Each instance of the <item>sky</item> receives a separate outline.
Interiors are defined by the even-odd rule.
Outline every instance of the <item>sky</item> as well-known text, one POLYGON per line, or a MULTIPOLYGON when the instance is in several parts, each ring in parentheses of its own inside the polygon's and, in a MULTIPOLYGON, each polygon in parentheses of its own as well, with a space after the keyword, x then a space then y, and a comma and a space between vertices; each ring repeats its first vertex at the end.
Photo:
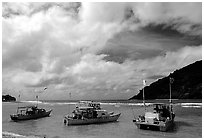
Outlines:
POLYGON ((137 94, 139 90, 143 87, 143 79, 149 85, 161 78, 167 76, 174 71, 202 59, 202 2, 170 3, 152 2, 142 3, 132 2, 96 3, 92 2, 72 3, 57 3, 52 2, 36 3, 24 3, 4 2, 2 5, 2 87, 3 93, 9 93, 17 98, 20 93, 22 100, 35 100, 35 96, 38 95, 40 100, 107 100, 128 99, 137 94), (43 89, 47 86, 47 90, 43 89))

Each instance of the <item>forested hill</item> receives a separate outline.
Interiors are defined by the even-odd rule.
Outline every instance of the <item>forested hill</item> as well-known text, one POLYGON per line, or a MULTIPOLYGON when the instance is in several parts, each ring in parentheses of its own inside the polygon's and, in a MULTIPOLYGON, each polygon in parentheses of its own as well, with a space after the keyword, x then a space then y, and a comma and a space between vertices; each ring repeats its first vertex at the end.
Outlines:
MULTIPOLYGON (((145 99, 169 99, 169 79, 171 76, 174 80, 174 81, 171 86, 172 92, 172 99, 202 99, 202 60, 201 60, 194 63, 175 71, 168 76, 158 80, 158 81, 155 82, 144 88, 145 94, 145 99)), ((134 96, 131 98, 129 99, 143 99, 143 93, 142 95, 143 89, 141 89, 138 94, 134 96)))
POLYGON ((7 102, 16 101, 16 98, 11 96, 11 95, 6 94, 8 95, 2 95, 2 102, 7 102))

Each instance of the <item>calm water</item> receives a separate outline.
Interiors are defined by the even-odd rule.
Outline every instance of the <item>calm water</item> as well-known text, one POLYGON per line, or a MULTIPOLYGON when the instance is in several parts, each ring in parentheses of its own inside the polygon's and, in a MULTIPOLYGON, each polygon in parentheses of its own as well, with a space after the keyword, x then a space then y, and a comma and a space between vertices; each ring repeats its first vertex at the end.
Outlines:
MULTIPOLYGON (((108 137, 109 138, 149 138, 147 137, 156 138, 160 138, 164 137, 177 138, 175 137, 184 138, 202 138, 202 105, 201 101, 183 101, 182 101, 175 101, 177 102, 174 106, 174 111, 176 115, 175 120, 175 126, 173 131, 169 132, 164 132, 144 130, 137 129, 135 125, 132 122, 134 115, 137 116, 143 113, 144 109, 141 105, 141 103, 137 103, 137 101, 132 102, 128 101, 117 101, 119 102, 111 101, 102 101, 102 108, 109 111, 120 112, 122 113, 120 117, 117 122, 101 124, 97 124, 77 126, 65 126, 63 123, 63 116, 69 112, 71 112, 75 106, 74 102, 70 103, 63 101, 46 101, 39 103, 39 107, 47 109, 54 109, 50 117, 42 118, 41 119, 16 122, 11 121, 9 115, 16 112, 17 103, 2 103, 2 132, 9 132, 14 134, 18 134, 26 136, 47 137, 57 137, 66 138, 70 137, 81 138, 91 137, 104 138, 108 137), (196 102, 201 102, 197 104, 196 102)), ((25 102, 20 104, 20 106, 36 104, 32 102, 25 102)))

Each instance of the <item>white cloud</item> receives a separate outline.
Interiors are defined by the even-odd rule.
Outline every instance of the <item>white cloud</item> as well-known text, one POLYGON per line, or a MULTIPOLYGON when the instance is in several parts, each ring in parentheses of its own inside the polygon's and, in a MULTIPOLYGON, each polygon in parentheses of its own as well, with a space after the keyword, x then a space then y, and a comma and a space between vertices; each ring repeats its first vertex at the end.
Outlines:
POLYGON ((20 82, 29 83, 34 82, 38 85, 45 86, 43 83, 56 85, 55 86, 56 89, 68 90, 73 91, 73 94, 80 94, 81 97, 87 97, 97 99, 99 92, 101 97, 103 95, 109 97, 113 95, 117 96, 119 95, 124 98, 127 98, 125 92, 129 91, 129 95, 132 95, 136 91, 142 87, 142 79, 147 79, 147 83, 150 84, 154 80, 146 78, 156 75, 160 75, 167 76, 171 72, 175 70, 183 67, 198 60, 201 60, 202 56, 201 50, 202 48, 201 46, 197 47, 192 47, 188 46, 181 49, 177 52, 169 52, 164 56, 159 56, 153 59, 149 59, 133 61, 127 60, 124 64, 119 64, 115 62, 108 62, 103 59, 105 55, 100 55, 87 54, 81 58, 80 62, 68 68, 66 72, 54 76, 50 75, 45 76, 45 74, 43 74, 39 77, 30 73, 30 75, 26 75, 14 76, 13 79, 22 78, 24 79, 18 79, 17 83, 20 82), (33 77, 31 81, 28 77, 33 77))
MULTIPOLYGON (((199 34, 196 29, 191 31, 192 25, 201 25, 201 4, 190 3, 186 4, 169 3, 171 4, 139 3, 82 3, 80 9, 78 4, 50 3, 10 3, 4 5, 3 11, 4 15, 2 22, 3 29, 2 34, 3 80, 9 83, 22 85, 26 87, 43 87, 49 85, 58 89, 71 89, 78 94, 95 98, 100 97, 107 98, 117 96, 122 98, 128 98, 128 95, 133 95, 136 89, 133 85, 141 85, 141 79, 149 76, 153 73, 159 75, 166 75, 170 72, 185 65, 189 64, 197 60, 201 59, 201 46, 197 47, 185 47, 176 52, 167 52, 166 57, 158 56, 152 59, 128 60, 121 64, 111 61, 104 60, 105 54, 97 55, 106 45, 108 41, 121 32, 127 32, 132 31, 137 32, 137 29, 141 28, 153 23, 156 25, 165 24, 183 33, 187 33, 195 35, 199 34), (195 13, 190 13, 188 9, 193 9, 195 13), (131 15, 130 8, 132 8, 134 15, 131 15)), ((145 44, 140 45, 150 49, 145 44)), ((158 45, 160 50, 162 47, 158 45)))

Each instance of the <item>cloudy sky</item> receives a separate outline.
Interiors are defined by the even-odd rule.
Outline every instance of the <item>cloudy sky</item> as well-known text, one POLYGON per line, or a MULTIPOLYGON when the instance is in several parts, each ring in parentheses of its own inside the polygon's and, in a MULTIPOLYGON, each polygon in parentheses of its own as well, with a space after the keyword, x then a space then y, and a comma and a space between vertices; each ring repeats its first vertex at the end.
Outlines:
POLYGON ((138 93, 138 90, 142 88, 142 80, 146 79, 148 85, 160 78, 167 76, 172 72, 194 62, 202 59, 202 3, 123 3, 119 2, 109 3, 82 3, 2 3, 2 80, 3 90, 17 97, 20 92, 22 99, 29 100, 34 100, 35 95, 39 95, 41 99, 69 99, 69 91, 72 99, 127 99, 138 93), (49 89, 43 91, 44 86, 49 89))

